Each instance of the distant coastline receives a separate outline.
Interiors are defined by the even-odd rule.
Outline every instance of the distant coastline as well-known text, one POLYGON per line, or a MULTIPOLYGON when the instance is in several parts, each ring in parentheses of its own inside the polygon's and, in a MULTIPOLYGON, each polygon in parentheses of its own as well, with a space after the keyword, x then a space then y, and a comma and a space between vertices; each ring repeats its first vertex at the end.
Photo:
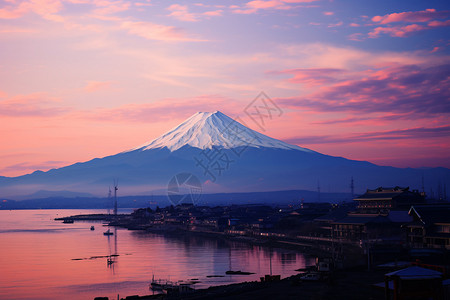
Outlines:
MULTIPOLYGON (((315 191, 301 190, 288 190, 284 191, 259 192, 237 193, 225 193, 203 194, 197 203, 200 205, 213 205, 250 204, 282 205, 295 204, 300 204, 301 199, 307 202, 318 202, 320 197, 320 202, 340 203, 338 202, 351 201, 352 195, 349 193, 333 193, 321 192, 319 198, 319 193, 315 191)), ((46 197, 44 198, 33 198, 21 200, 11 200, 5 199, 0 202, 0 210, 5 209, 102 209, 106 209, 112 206, 111 199, 99 197, 46 197)), ((156 208, 156 206, 163 207, 167 206, 171 204, 167 195, 140 195, 136 196, 126 196, 118 197, 118 208, 134 208, 149 207, 156 208)))

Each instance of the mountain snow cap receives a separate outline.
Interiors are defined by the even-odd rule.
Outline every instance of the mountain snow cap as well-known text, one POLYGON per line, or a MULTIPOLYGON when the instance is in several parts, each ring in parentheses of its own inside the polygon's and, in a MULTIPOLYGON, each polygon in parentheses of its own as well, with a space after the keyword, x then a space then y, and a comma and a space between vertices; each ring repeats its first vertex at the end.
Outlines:
POLYGON ((146 150, 166 147, 171 151, 177 150, 187 145, 201 149, 211 149, 213 146, 227 149, 239 147, 252 147, 259 148, 264 147, 271 148, 288 149, 312 152, 311 150, 297 146, 288 144, 282 141, 274 139, 253 130, 232 119, 219 111, 213 112, 198 112, 176 127, 154 140, 131 150, 146 150))

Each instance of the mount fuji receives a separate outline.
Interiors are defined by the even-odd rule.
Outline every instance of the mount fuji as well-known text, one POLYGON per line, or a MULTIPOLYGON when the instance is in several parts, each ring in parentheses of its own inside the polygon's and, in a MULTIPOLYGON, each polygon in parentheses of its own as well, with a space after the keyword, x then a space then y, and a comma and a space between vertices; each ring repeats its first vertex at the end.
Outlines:
POLYGON ((275 148, 287 150, 292 149, 306 151, 312 151, 307 149, 285 143, 254 131, 232 119, 219 111, 212 112, 214 113, 204 112, 198 112, 181 124, 160 137, 132 150, 139 150, 143 151, 151 149, 162 148, 167 148, 172 152, 186 146, 202 149, 217 147, 228 149, 246 145, 256 148, 275 148))
POLYGON ((436 186, 450 183, 450 170, 445 168, 424 168, 420 169, 385 167, 376 165, 365 161, 358 161, 326 155, 272 138, 255 131, 230 118, 217 110, 216 112, 198 112, 179 125, 158 138, 133 149, 109 156, 50 170, 46 172, 38 171, 18 177, 0 177, 0 196, 12 198, 16 196, 43 190, 52 191, 74 191, 104 196, 114 179, 119 179, 121 195, 158 194, 166 194, 168 184, 177 174, 184 173, 192 174, 199 179, 204 193, 254 192, 284 190, 317 190, 318 186, 322 187, 322 191, 335 192, 349 192, 351 178, 355 178, 355 192, 361 192, 367 188, 374 188, 380 186, 409 186, 420 190, 424 182, 426 188, 436 190, 436 186))

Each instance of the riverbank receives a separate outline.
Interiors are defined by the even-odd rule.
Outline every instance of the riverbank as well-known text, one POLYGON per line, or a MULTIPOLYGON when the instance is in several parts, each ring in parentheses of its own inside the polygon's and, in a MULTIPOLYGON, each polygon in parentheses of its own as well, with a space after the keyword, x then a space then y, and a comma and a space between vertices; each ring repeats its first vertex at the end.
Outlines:
POLYGON ((181 295, 164 295, 130 296, 121 299, 129 300, 160 299, 187 299, 191 300, 212 299, 235 299, 239 300, 256 299, 274 299, 323 300, 358 300, 362 299, 373 300, 380 300, 384 299, 384 291, 372 285, 382 281, 387 270, 374 270, 370 271, 359 269, 352 270, 346 270, 336 271, 330 279, 326 281, 300 281, 300 274, 289 277, 279 281, 265 282, 243 282, 243 283, 211 287, 206 289, 198 290, 188 294, 181 295))
MULTIPOLYGON (((214 286, 204 289, 196 290, 189 294, 177 295, 163 295, 130 296, 123 298, 128 300, 135 299, 319 299, 368 299, 379 300, 384 299, 384 291, 375 289, 372 285, 383 281, 385 271, 375 271, 369 272, 362 269, 346 269, 333 271, 331 278, 324 281, 300 281, 301 273, 278 281, 264 282, 246 282, 221 286, 214 286)), ((106 214, 104 221, 110 221, 110 226, 118 226, 133 230, 138 230, 165 235, 190 236, 201 236, 208 239, 219 239, 244 242, 267 247, 287 248, 321 257, 329 257, 330 253, 314 244, 292 241, 275 237, 250 237, 228 234, 224 232, 200 230, 192 230, 192 227, 169 224, 163 224, 156 226, 145 225, 140 227, 133 220, 127 219, 126 215, 114 220, 106 220, 111 217, 106 214)), ((86 221, 90 217, 86 215, 69 217, 77 221, 86 221)), ((98 221, 102 216, 91 216, 98 221)), ((352 256, 351 252, 348 256, 352 256)))
MULTIPOLYGON (((108 223, 108 226, 114 226, 128 229, 129 230, 136 230, 165 235, 190 235, 201 236, 205 238, 216 239, 221 239, 242 242, 260 246, 275 247, 295 250, 306 254, 310 254, 319 257, 329 257, 331 254, 330 243, 319 243, 312 241, 295 240, 277 236, 246 236, 227 233, 223 231, 207 230, 198 226, 190 226, 175 224, 165 224, 151 225, 147 223, 142 224, 138 222, 129 214, 112 215, 110 214, 88 214, 84 215, 78 215, 56 218, 57 221, 102 221, 108 223)), ((360 251, 355 251, 354 247, 347 247, 347 252, 353 254, 349 257, 356 258, 361 262, 360 251)), ((350 261, 349 265, 353 266, 356 264, 350 261)))

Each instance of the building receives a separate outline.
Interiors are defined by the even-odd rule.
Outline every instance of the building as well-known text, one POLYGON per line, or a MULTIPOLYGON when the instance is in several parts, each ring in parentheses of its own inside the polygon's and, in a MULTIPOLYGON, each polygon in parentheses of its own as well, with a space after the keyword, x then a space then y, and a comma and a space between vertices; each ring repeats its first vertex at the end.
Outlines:
POLYGON ((394 209, 398 210, 401 209, 408 210, 411 206, 425 203, 425 195, 416 190, 410 191, 408 187, 404 188, 396 186, 398 187, 386 188, 380 187, 373 190, 368 189, 366 193, 354 199, 358 204, 358 212, 381 214, 379 213, 385 214, 394 209))
POLYGON ((443 278, 442 273, 432 270, 415 266, 413 266, 408 268, 385 274, 385 299, 388 300, 393 298, 394 300, 401 299, 443 299, 443 278), (393 297, 390 297, 392 293, 393 297))
POLYGON ((408 230, 408 243, 413 248, 424 248, 445 249, 450 250, 450 204, 438 204, 440 205, 417 206, 412 206, 408 213, 412 216, 413 221, 406 226, 408 230))
POLYGON ((351 242, 358 244, 363 241, 372 240, 378 240, 383 238, 388 229, 392 226, 392 222, 386 216, 368 215, 361 216, 359 215, 349 215, 346 217, 333 222, 332 221, 333 239, 351 242))

